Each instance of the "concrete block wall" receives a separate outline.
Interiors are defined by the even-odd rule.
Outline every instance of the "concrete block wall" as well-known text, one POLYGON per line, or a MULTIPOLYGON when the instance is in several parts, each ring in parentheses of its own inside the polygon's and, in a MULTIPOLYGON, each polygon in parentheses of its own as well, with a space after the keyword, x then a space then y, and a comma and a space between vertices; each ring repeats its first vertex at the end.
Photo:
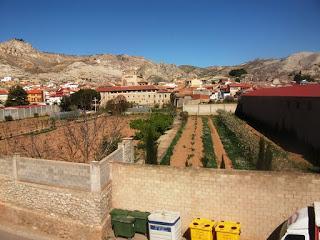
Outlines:
POLYGON ((109 225, 109 213, 112 208, 111 203, 110 160, 130 162, 133 158, 132 145, 132 139, 124 139, 123 143, 119 144, 119 148, 100 162, 92 162, 89 164, 72 163, 39 159, 26 158, 15 155, 12 157, 0 157, 0 224, 6 226, 31 229, 36 229, 37 232, 61 239, 80 239, 93 240, 104 239, 109 225))
POLYGON ((228 220, 241 222, 242 228, 241 240, 265 240, 273 230, 297 210, 311 204, 315 201, 320 201, 320 176, 316 174, 310 174, 279 172, 270 172, 223 170, 184 168, 177 168, 165 166, 152 166, 132 164, 126 164, 114 162, 111 164, 112 178, 112 206, 116 208, 133 209, 145 211, 151 211, 164 209, 181 212, 183 227, 184 231, 194 217, 204 217, 216 220, 228 220))
POLYGON ((0 156, 0 175, 7 176, 11 176, 13 173, 13 162, 12 162, 10 157, 6 156, 0 156))
POLYGON ((109 163, 110 161, 133 162, 134 158, 133 138, 124 138, 122 142, 118 144, 118 149, 100 161, 93 161, 89 164, 78 163, 39 159, 21 157, 18 155, 13 155, 12 157, 4 156, 0 156, 0 175, 9 177, 22 182, 26 182, 68 188, 80 190, 98 192, 103 190, 110 180, 110 172, 109 163))
POLYGON ((218 110, 223 110, 234 113, 236 109, 237 105, 237 104, 232 103, 230 104, 184 104, 183 107, 183 111, 189 112, 187 113, 190 115, 216 115, 218 110))
POLYGON ((21 157, 16 157, 16 164, 17 180, 27 182, 50 185, 61 187, 78 189, 81 190, 91 190, 90 179, 90 166, 87 164, 75 163, 71 163, 67 162, 38 159, 27 158, 21 157))
POLYGON ((45 105, 43 106, 35 106, 27 108, 15 109, 0 109, 0 121, 4 121, 5 120, 5 116, 12 116, 14 120, 28 118, 34 117, 34 115, 36 112, 39 116, 50 115, 60 112, 60 110, 59 106, 55 105, 45 105))

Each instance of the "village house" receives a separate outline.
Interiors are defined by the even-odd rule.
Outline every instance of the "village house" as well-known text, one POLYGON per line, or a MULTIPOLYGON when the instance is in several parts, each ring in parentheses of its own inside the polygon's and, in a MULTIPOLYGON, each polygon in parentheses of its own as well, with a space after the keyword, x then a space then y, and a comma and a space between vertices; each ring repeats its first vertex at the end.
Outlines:
POLYGON ((243 83, 231 83, 229 84, 228 84, 230 96, 235 97, 236 97, 237 94, 241 92, 245 92, 244 91, 249 89, 253 87, 249 84, 243 83))
POLYGON ((128 71, 124 71, 122 77, 122 86, 130 86, 147 85, 148 83, 148 82, 144 80, 141 74, 137 74, 139 73, 135 70, 126 70, 128 71))
POLYGON ((8 97, 8 91, 5 89, 0 89, 0 104, 4 104, 6 101, 8 97))
POLYGON ((170 103, 170 96, 171 92, 170 92, 165 89, 152 85, 143 85, 141 86, 125 86, 103 87, 97 88, 97 90, 101 96, 101 105, 104 106, 109 100, 114 99, 119 96, 123 96, 129 102, 138 105, 154 106, 156 104, 160 106, 170 103))
POLYGON ((30 104, 41 103, 45 102, 45 100, 44 91, 39 89, 30 89, 32 90, 27 90, 27 97, 30 104))

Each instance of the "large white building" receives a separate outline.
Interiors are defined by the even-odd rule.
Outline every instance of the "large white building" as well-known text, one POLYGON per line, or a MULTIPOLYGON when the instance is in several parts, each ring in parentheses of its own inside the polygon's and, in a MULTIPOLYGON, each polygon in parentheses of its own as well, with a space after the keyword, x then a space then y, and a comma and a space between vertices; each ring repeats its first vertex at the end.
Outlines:
POLYGON ((141 86, 122 86, 106 87, 102 87, 97 89, 101 96, 101 105, 104 106, 109 100, 114 99, 119 96, 125 97, 128 102, 138 105, 143 105, 152 106, 156 105, 162 106, 162 105, 170 103, 170 95, 171 93, 166 90, 153 85, 145 85, 141 86))

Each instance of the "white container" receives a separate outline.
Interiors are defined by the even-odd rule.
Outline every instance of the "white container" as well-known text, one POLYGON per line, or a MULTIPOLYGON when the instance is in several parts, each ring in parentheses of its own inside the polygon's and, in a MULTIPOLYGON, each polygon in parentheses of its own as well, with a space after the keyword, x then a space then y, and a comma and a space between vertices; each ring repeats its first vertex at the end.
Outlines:
POLYGON ((152 212, 148 217, 148 224, 149 228, 150 240, 181 240, 182 235, 181 230, 181 224, 180 213, 176 212, 166 211, 155 211, 157 212, 152 212))

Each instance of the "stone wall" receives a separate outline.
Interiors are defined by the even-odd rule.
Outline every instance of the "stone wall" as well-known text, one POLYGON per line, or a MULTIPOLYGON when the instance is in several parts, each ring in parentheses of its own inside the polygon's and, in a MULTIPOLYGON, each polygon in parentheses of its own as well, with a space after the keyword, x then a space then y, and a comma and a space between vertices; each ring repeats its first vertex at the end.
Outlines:
POLYGON ((36 159, 20 157, 16 155, 12 157, 0 157, 0 224, 6 226, 14 227, 18 229, 24 228, 24 231, 34 231, 38 233, 49 235, 51 239, 74 239, 93 240, 104 239, 109 223, 109 213, 111 206, 110 161, 121 162, 133 162, 133 144, 131 138, 126 138, 119 144, 118 149, 101 161, 94 161, 89 164, 72 163, 40 159, 36 159))
POLYGON ((189 112, 187 113, 190 115, 216 115, 218 110, 223 110, 225 111, 234 113, 236 109, 237 105, 238 104, 231 103, 233 104, 196 104, 198 105, 192 104, 184 104, 183 107, 183 111, 189 112))
POLYGON ((108 211, 111 207, 111 184, 109 183, 101 192, 97 193, 61 188, 57 188, 44 185, 20 182, 7 178, 0 177, 0 223, 12 227, 32 229, 36 229, 38 232, 63 239, 88 239, 93 240, 100 239, 108 223, 108 211))
POLYGON ((177 168, 165 166, 151 166, 119 163, 113 162, 111 166, 112 176, 112 206, 117 208, 132 209, 147 211, 166 209, 181 212, 183 230, 186 230, 188 225, 194 217, 204 217, 217 220, 229 220, 242 222, 242 240, 265 240, 274 229, 297 210, 320 200, 320 175, 310 174, 279 172, 270 172, 223 170, 184 168, 177 168))

